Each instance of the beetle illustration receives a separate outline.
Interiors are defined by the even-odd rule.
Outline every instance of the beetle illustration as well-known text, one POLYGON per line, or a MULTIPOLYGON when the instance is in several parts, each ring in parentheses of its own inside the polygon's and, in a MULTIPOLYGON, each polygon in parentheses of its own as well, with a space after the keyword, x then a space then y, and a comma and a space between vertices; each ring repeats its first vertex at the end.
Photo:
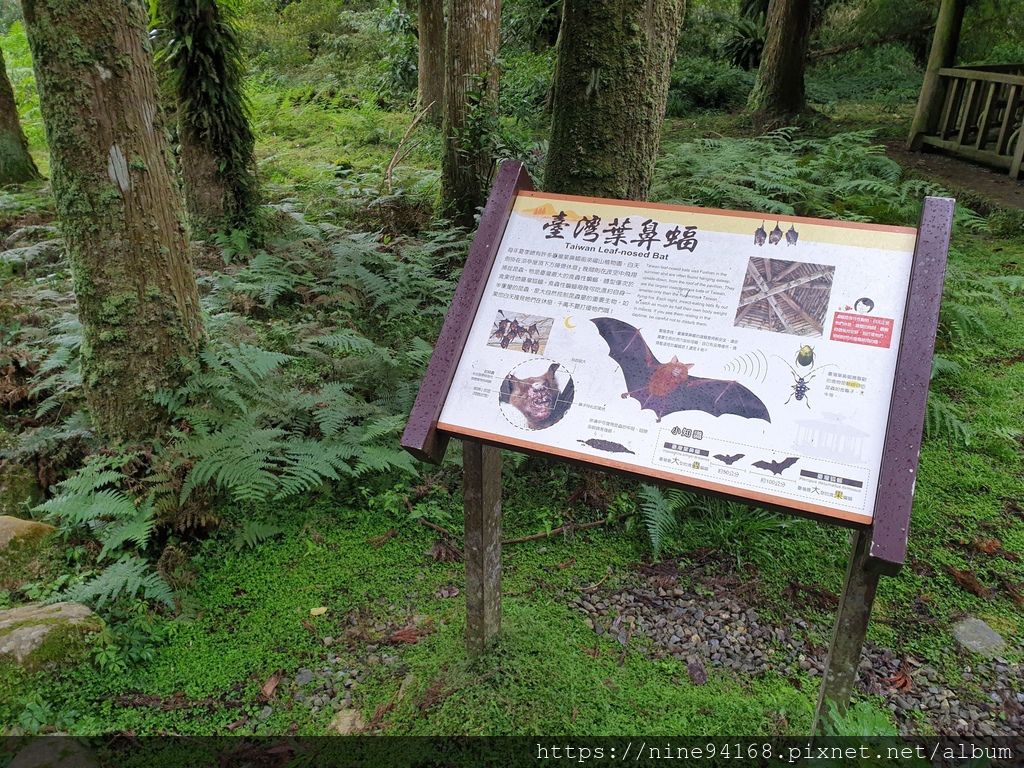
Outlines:
POLYGON ((813 368, 804 376, 799 375, 797 371, 787 362, 782 358, 777 355, 773 355, 784 362, 791 371, 794 379, 794 383, 791 387, 791 394, 784 404, 788 404, 795 396, 797 402, 804 401, 806 406, 810 409, 808 394, 810 390, 809 382, 813 379, 818 371, 825 368, 836 367, 835 363, 813 368))
POLYGON ((800 347, 796 356, 796 361, 798 365, 805 367, 813 365, 815 357, 815 353, 813 347, 805 344, 800 347))

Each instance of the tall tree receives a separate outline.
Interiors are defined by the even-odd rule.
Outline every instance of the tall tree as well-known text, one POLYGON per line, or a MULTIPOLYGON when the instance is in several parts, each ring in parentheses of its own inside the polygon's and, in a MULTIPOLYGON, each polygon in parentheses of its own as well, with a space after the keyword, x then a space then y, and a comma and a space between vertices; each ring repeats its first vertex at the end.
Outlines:
POLYGON ((663 123, 671 71, 685 0, 565 0, 560 33, 554 88, 552 127, 544 183, 546 191, 644 200, 649 191, 663 123))
POLYGON ((812 0, 770 0, 766 23, 766 38, 756 82, 747 105, 754 114, 756 124, 762 127, 773 127, 805 109, 805 67, 810 36, 812 0))
POLYGON ((448 20, 446 38, 443 131, 445 138, 445 146, 442 162, 442 203, 448 215, 459 225, 471 227, 476 209, 485 201, 488 183, 493 166, 492 146, 497 107, 498 73, 497 59, 500 37, 501 0, 447 0, 446 15, 448 20))
POLYGON ((166 66, 176 98, 180 159, 188 211, 193 224, 201 230, 215 229, 225 225, 243 227, 256 207, 258 192, 255 172, 254 139, 248 117, 243 89, 244 69, 240 40, 232 21, 215 0, 158 0, 161 23, 169 37, 158 56, 166 66))
POLYGON ((426 121, 436 126, 441 122, 444 100, 445 33, 443 0, 420 0, 418 10, 418 89, 420 109, 428 109, 426 121))
POLYGON ((158 432, 167 415, 153 401, 155 391, 179 384, 182 374, 181 359, 194 358, 203 339, 199 299, 183 224, 184 212, 172 170, 170 151, 160 117, 158 91, 147 33, 147 14, 138 0, 91 0, 87 3, 62 0, 23 0, 24 21, 32 52, 51 161, 53 189, 70 262, 83 335, 81 366, 83 388, 94 419, 101 432, 112 439, 140 439, 158 432))
POLYGON ((29 152, 27 141, 19 121, 17 108, 13 89, 8 78, 2 51, 0 51, 0 185, 5 184, 21 183, 39 178, 39 173, 29 152))

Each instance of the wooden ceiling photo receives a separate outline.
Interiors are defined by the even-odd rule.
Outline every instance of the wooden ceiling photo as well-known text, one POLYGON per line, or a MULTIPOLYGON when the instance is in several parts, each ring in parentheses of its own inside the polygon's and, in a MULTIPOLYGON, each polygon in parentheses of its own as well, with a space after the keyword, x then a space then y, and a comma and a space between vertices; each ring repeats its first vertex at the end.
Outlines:
POLYGON ((821 336, 833 282, 834 266, 759 257, 753 257, 749 260, 735 319, 734 326, 781 332, 801 336, 821 336))

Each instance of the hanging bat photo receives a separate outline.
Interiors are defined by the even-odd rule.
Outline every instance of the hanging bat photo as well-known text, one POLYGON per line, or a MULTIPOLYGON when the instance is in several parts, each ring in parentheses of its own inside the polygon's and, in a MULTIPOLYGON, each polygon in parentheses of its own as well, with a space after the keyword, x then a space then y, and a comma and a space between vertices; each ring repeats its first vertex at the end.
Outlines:
POLYGON ((753 462, 752 466, 757 468, 769 470, 776 475, 780 474, 786 469, 793 465, 798 461, 798 457, 788 457, 780 461, 769 461, 761 460, 753 462))
POLYGON ((664 416, 678 411, 699 410, 717 417, 724 414, 733 414, 744 418, 771 421, 767 408, 756 395, 736 381, 705 378, 689 375, 692 363, 681 363, 674 357, 669 363, 661 363, 654 355, 636 328, 622 321, 612 318, 596 318, 592 321, 609 347, 609 355, 620 366, 627 390, 621 397, 637 399, 643 410, 653 410, 659 423, 664 416))
POLYGON ((734 463, 739 459, 744 457, 745 454, 738 454, 730 455, 716 454, 712 457, 730 466, 734 463))

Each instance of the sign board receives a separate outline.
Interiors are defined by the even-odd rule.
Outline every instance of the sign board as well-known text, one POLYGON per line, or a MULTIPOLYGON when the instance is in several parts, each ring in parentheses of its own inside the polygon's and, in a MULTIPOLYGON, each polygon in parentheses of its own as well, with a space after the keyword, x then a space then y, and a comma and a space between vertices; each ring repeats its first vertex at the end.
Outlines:
POLYGON ((871 523, 892 389, 916 235, 913 229, 575 197, 525 191, 518 193, 439 420, 440 430, 582 461, 856 523, 871 523))
POLYGON ((494 189, 402 443, 421 459, 439 460, 447 435, 573 460, 654 481, 674 483, 873 531, 869 556, 893 567, 903 561, 953 200, 926 199, 921 229, 532 192, 522 168, 505 165, 494 189))

